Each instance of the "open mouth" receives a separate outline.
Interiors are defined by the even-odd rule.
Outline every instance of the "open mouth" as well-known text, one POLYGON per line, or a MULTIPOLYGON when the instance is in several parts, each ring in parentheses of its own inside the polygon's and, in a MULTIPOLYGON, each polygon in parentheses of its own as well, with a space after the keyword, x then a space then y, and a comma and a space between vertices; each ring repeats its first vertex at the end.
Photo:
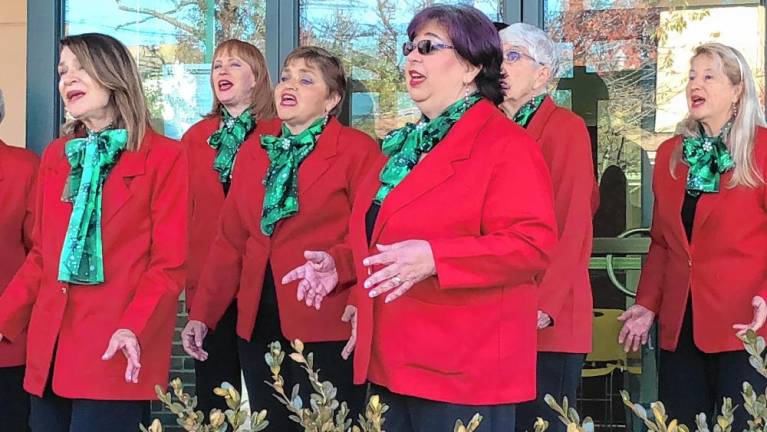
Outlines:
POLYGON ((218 89, 221 91, 225 91, 230 89, 233 87, 233 83, 231 81, 227 80, 222 80, 218 82, 218 89))
POLYGON ((297 98, 292 94, 288 93, 284 93, 281 97, 280 101, 280 105, 283 106, 296 106, 297 104, 297 98))
POLYGON ((78 90, 72 90, 66 93, 66 98, 69 102, 73 102, 85 96, 85 92, 78 90))
POLYGON ((410 70, 408 74, 410 78, 409 82, 411 86, 415 86, 419 85, 426 80, 426 76, 418 72, 410 70))
POLYGON ((701 106, 705 103, 706 99, 700 96, 696 95, 695 95, 691 97, 691 105, 694 109, 701 106))

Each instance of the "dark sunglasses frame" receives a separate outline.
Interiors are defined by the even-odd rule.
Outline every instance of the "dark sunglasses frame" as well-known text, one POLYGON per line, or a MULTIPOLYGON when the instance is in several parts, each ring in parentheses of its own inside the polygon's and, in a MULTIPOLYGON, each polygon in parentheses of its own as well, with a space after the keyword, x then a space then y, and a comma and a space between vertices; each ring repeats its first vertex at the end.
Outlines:
POLYGON ((454 49, 454 46, 453 46, 438 42, 434 42, 428 39, 423 39, 416 43, 409 41, 405 42, 402 47, 402 52, 403 56, 407 57, 410 53, 417 49, 419 53, 423 55, 427 55, 433 52, 445 49, 454 49))

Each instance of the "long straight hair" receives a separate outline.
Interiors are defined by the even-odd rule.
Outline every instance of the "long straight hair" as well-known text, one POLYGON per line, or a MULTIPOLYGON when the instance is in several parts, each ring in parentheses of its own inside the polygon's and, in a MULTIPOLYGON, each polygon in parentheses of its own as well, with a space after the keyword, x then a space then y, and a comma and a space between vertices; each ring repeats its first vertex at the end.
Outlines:
POLYGON ((259 49, 250 43, 235 39, 230 39, 219 44, 215 49, 211 66, 211 87, 213 91, 213 104, 211 112, 207 114, 206 118, 219 116, 223 105, 216 96, 213 80, 213 65, 220 54, 227 54, 239 57, 249 66, 255 78, 255 83, 251 99, 251 114, 254 120, 276 117, 276 111, 271 80, 269 76, 265 58, 259 49))
MULTIPOLYGON (((86 33, 64 37, 60 42, 61 48, 68 47, 73 53, 86 73, 97 83, 110 92, 109 104, 113 107, 116 115, 113 126, 126 129, 128 135, 127 150, 134 151, 139 149, 148 128, 149 114, 146 100, 137 66, 128 49, 118 40, 108 35, 97 33, 86 33)), ((79 134, 85 132, 85 124, 81 121, 76 119, 65 124, 62 128, 63 135, 79 134)))
MULTIPOLYGON (((724 73, 732 85, 741 87, 741 96, 736 106, 737 112, 728 136, 725 141, 735 163, 732 177, 727 187, 732 188, 736 186, 756 187, 765 183, 763 173, 754 165, 753 155, 757 127, 765 127, 765 121, 763 113, 760 107, 753 75, 743 55, 736 49, 720 43, 707 43, 697 47, 690 61, 701 55, 707 55, 715 61, 724 73)), ((700 123, 688 116, 680 123, 680 129, 685 136, 700 137, 700 123)), ((675 178, 675 169, 682 158, 682 149, 679 145, 672 155, 670 166, 671 173, 675 178)))

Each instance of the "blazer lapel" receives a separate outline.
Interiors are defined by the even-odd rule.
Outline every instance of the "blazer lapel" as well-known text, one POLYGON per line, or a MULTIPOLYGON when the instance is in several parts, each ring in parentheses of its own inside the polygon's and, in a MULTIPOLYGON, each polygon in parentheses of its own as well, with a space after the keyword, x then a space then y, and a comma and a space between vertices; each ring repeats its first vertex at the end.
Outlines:
POLYGON ((442 141, 421 161, 412 170, 388 195, 382 204, 371 239, 371 244, 375 243, 388 219, 395 213, 451 177, 454 173, 453 162, 469 158, 477 134, 489 119, 496 108, 489 101, 483 100, 467 111, 464 115, 453 127, 442 141))
MULTIPOLYGON (((689 167, 681 160, 675 168, 675 174, 676 178, 670 176, 668 177, 671 183, 670 187, 665 188, 666 192, 671 195, 671 201, 673 205, 669 207, 672 213, 669 217, 677 222, 674 225, 674 233, 689 255, 690 251, 690 246, 681 216, 682 208, 686 193, 686 184, 689 167)), ((656 166, 655 169, 664 169, 669 170, 668 166, 656 166)), ((699 218, 696 213, 696 220, 699 218)))
POLYGON ((556 105, 550 97, 546 96, 537 111, 533 116, 525 131, 538 143, 548 122, 549 119, 556 109, 556 105))
POLYGON ((719 192, 715 193, 702 193, 696 208, 696 214, 694 224, 694 230, 697 231, 707 220, 717 205, 722 196, 728 192, 727 187, 733 175, 733 170, 730 170, 721 175, 720 182, 719 192))
POLYGON ((298 185, 299 201, 302 197, 306 197, 307 192, 330 167, 329 159, 335 156, 340 132, 342 127, 335 117, 331 117, 323 132, 319 138, 315 148, 306 158, 301 164, 298 170, 298 185))
POLYGON ((108 176, 103 187, 102 218, 102 224, 108 223, 112 218, 125 204, 130 198, 132 193, 129 187, 130 179, 137 176, 143 175, 145 171, 145 164, 148 153, 148 148, 151 144, 151 136, 153 132, 148 130, 139 150, 135 151, 124 151, 108 176))

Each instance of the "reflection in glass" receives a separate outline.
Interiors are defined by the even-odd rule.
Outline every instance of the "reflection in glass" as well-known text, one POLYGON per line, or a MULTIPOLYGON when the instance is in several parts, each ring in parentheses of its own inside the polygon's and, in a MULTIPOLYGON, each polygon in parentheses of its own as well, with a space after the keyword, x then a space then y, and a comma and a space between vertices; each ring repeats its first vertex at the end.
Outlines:
POLYGON ((230 38, 246 40, 264 50, 266 29, 265 24, 266 0, 253 0, 238 2, 223 0, 154 0, 150 2, 138 0, 65 0, 65 34, 76 34, 90 32, 100 32, 116 37, 129 47, 137 62, 147 97, 153 125, 159 132, 177 139, 193 124, 210 111, 212 104, 212 92, 209 79, 212 56, 217 43, 230 38))
MULTIPOLYGON (((407 40, 406 28, 410 20, 418 10, 435 2, 426 0, 416 1, 340 0, 305 0, 300 2, 300 45, 320 45, 340 57, 344 62, 351 89, 348 111, 351 125, 379 138, 383 137, 389 130, 399 127, 410 121, 417 121, 420 114, 410 100, 402 76, 403 59, 400 46, 407 40)), ((484 12, 494 21, 500 18, 501 0, 483 0, 467 1, 443 2, 471 4, 484 12)))

